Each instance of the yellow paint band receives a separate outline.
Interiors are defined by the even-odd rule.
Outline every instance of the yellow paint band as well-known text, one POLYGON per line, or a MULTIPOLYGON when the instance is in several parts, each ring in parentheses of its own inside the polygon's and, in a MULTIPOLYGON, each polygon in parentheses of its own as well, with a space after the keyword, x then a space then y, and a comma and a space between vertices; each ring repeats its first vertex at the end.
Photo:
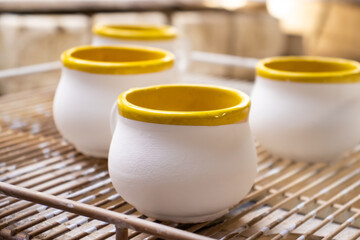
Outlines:
POLYGON ((78 47, 72 48, 62 53, 61 58, 63 65, 68 68, 89 73, 104 74, 138 74, 158 72, 172 68, 174 64, 174 55, 167 51, 154 48, 130 46, 82 46, 78 47))
POLYGON ((124 117, 130 119, 145 122, 162 124, 177 125, 212 126, 231 124, 247 121, 249 115, 250 105, 250 99, 247 95, 240 91, 232 89, 214 86, 200 85, 160 85, 143 88, 137 88, 131 89, 121 94, 118 98, 118 106, 119 114, 124 117))
POLYGON ((95 25, 93 28, 93 33, 97 35, 105 37, 114 38, 133 40, 144 40, 148 41, 161 40, 168 40, 175 39, 178 35, 176 30, 174 27, 166 25, 95 25))
POLYGON ((338 58, 297 56, 290 56, 288 57, 277 57, 267 58, 260 61, 259 62, 256 68, 257 75, 269 79, 282 81, 286 81, 310 83, 355 83, 360 82, 360 62, 338 58))

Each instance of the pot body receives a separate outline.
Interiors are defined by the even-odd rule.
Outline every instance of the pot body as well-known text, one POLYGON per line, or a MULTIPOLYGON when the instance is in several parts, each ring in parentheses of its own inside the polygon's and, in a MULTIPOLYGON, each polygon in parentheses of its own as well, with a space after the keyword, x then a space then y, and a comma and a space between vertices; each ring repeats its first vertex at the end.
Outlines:
POLYGON ((254 181, 256 175, 257 157, 248 122, 215 126, 193 126, 160 124, 143 122, 129 119, 119 116, 117 122, 112 141, 109 154, 109 172, 114 186, 124 199, 133 205, 141 212, 150 217, 162 220, 186 223, 209 221, 227 213, 229 208, 238 203, 249 191, 254 181))
POLYGON ((158 40, 133 40, 108 37, 94 34, 92 38, 92 45, 97 46, 101 46, 108 45, 106 46, 127 45, 131 45, 144 46, 157 48, 167 50, 173 53, 176 49, 176 45, 177 41, 176 39, 158 40))
POLYGON ((256 82, 252 94, 252 107, 250 115, 250 125, 255 136, 263 146, 274 154, 283 157, 301 161, 331 161, 340 158, 343 152, 350 149, 360 142, 360 82, 348 83, 310 83, 286 81, 279 81, 257 76, 256 82))
POLYGON ((54 100, 53 108, 55 124, 57 128, 64 138, 74 145, 78 151, 90 156, 99 157, 107 157, 111 138, 111 133, 109 125, 110 112, 112 104, 120 93, 132 87, 141 87, 156 84, 170 83, 177 81, 177 72, 174 68, 160 72, 141 74, 97 74, 84 72, 63 67, 60 81, 57 88, 54 100))

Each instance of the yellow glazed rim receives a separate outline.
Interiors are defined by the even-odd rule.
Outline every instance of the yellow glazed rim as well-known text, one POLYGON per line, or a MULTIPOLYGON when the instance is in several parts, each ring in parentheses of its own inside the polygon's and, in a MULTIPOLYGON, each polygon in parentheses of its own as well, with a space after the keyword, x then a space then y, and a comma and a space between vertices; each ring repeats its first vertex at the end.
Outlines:
POLYGON ((95 25, 93 28, 93 32, 94 34, 106 37, 123 39, 136 40, 168 40, 175 39, 178 35, 176 30, 174 27, 166 25, 95 25))
POLYGON ((84 72, 100 74, 137 74, 150 73, 162 71, 172 68, 174 64, 174 55, 167 51, 159 49, 147 47, 129 46, 82 46, 78 47, 72 48, 62 53, 61 58, 63 65, 68 68, 84 72))
POLYGON ((123 93, 119 96, 117 101, 119 114, 124 117, 130 119, 145 122, 161 124, 178 125, 209 126, 213 126, 231 124, 247 121, 250 108, 250 99, 247 95, 240 91, 228 88, 204 85, 187 85, 162 85, 143 88, 137 88, 131 89, 123 93), (170 110, 177 108, 194 108, 198 107, 198 109, 184 110, 170 110), (143 105, 152 105, 153 103, 156 107, 148 107, 143 105), (218 105, 213 109, 211 109, 212 105, 218 105), (135 101, 142 102, 146 104, 139 104, 135 101), (221 108, 222 104, 228 107, 221 108))
POLYGON ((283 81, 310 83, 355 83, 360 82, 360 63, 355 61, 338 58, 303 56, 291 56, 287 57, 273 57, 260 60, 256 68, 257 75, 269 79, 283 81))

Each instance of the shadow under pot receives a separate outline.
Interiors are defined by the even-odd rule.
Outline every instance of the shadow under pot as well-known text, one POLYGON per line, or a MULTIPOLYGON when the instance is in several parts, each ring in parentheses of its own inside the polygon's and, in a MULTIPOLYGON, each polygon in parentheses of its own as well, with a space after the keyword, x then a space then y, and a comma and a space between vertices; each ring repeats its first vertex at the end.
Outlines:
POLYGON ((253 184, 256 175, 257 157, 248 122, 248 115, 250 107, 250 98, 240 91, 220 87, 200 85, 162 85, 145 88, 132 89, 121 94, 118 99, 117 108, 113 109, 113 125, 116 126, 114 131, 109 154, 109 171, 112 182, 115 188, 123 198, 144 214, 150 217, 161 220, 185 223, 190 223, 208 221, 219 217, 225 214, 247 194, 253 184))
POLYGON ((317 57, 275 57, 262 60, 258 64, 256 81, 252 94, 252 108, 250 116, 250 125, 255 136, 263 146, 275 155, 300 161, 314 162, 319 161, 333 161, 339 159, 344 152, 351 149, 360 142, 360 64, 355 61, 335 58, 317 57))
POLYGON ((61 57, 63 65, 61 78, 56 90, 53 107, 54 117, 55 123, 58 130, 66 140, 73 144, 77 150, 87 155, 106 158, 108 156, 108 152, 111 140, 111 132, 109 124, 109 115, 112 105, 119 93, 133 87, 141 87, 156 84, 162 84, 177 81, 177 70, 173 67, 174 63, 174 55, 164 50, 142 47, 114 47, 106 46, 101 47, 89 46, 83 46, 70 49, 64 52, 61 57))

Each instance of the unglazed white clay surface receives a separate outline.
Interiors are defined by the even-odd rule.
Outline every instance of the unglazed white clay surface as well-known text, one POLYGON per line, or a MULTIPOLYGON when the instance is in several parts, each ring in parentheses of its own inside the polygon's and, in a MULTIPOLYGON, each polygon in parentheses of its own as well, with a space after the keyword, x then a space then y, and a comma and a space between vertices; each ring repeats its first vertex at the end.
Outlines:
POLYGON ((109 153, 109 172, 114 186, 124 199, 133 205, 140 211, 149 216, 158 219, 176 222, 189 223, 207 221, 211 220, 227 213, 228 209, 238 203, 248 192, 253 184, 256 175, 257 157, 248 122, 228 125, 214 126, 192 126, 170 125, 149 123, 132 120, 119 116, 113 137, 109 153))
POLYGON ((100 46, 127 45, 137 45, 158 48, 166 50, 173 52, 176 50, 176 43, 177 43, 176 39, 172 39, 160 41, 152 40, 143 40, 145 41, 137 40, 127 40, 118 38, 106 37, 98 35, 93 35, 92 40, 92 45, 96 46, 100 46))
POLYGON ((255 85, 251 96, 252 102, 252 106, 250 114, 250 124, 252 131, 255 136, 264 147, 276 155, 301 161, 330 161, 339 159, 346 150, 349 150, 360 142, 360 83, 334 84, 330 84, 302 83, 278 81, 257 77, 255 85))
POLYGON ((113 103, 122 92, 134 87, 143 87, 145 86, 177 82, 177 72, 175 68, 160 72, 144 74, 134 74, 130 75, 98 74, 88 73, 70 69, 63 67, 60 81, 57 88, 54 100, 53 108, 55 124, 60 133, 81 152, 88 155, 98 157, 107 157, 111 139, 110 123, 109 114, 113 103))

